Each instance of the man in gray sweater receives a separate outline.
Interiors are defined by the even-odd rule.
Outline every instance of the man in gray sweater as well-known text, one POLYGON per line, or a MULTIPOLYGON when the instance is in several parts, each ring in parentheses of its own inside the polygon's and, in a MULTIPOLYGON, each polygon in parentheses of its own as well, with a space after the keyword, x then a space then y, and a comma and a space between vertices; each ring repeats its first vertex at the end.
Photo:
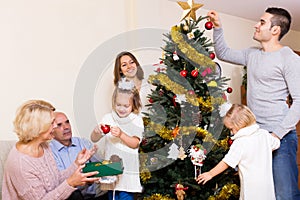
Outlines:
POLYGON ((275 8, 273 7, 266 10, 257 24, 254 26, 255 30, 253 39, 260 43, 261 48, 249 48, 242 50, 234 50, 228 47, 224 39, 223 31, 217 11, 209 11, 208 16, 213 24, 214 28, 213 38, 215 43, 215 50, 217 57, 221 60, 240 65, 247 66, 247 104, 256 116, 257 122, 261 128, 268 130, 271 133, 281 139, 281 145, 279 149, 273 152, 273 175, 275 187, 276 200, 300 200, 300 195, 298 185, 298 170, 296 161, 297 147, 297 136, 295 126, 300 119, 300 57, 296 54, 289 47, 281 45, 280 40, 289 30, 291 22, 291 16, 287 11, 281 8, 275 8), (289 108, 286 102, 286 98, 290 94, 294 103, 289 108))

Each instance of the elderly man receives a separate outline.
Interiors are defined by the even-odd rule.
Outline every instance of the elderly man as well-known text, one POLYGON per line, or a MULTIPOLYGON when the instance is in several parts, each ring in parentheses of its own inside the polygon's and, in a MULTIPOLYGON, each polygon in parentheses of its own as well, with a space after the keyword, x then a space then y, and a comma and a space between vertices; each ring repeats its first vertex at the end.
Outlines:
MULTIPOLYGON (((60 112, 54 112, 56 125, 58 126, 53 130, 54 138, 50 143, 51 148, 59 170, 63 170, 67 168, 71 163, 73 163, 76 158, 78 153, 84 148, 88 149, 92 148, 93 144, 86 139, 72 136, 72 131, 70 122, 68 118, 64 113, 60 112)), ((106 192, 96 192, 97 184, 88 185, 79 188, 81 194, 85 200, 100 200, 107 199, 106 195, 102 195, 106 192)), ((90 160, 90 162, 96 162, 100 160, 95 154, 90 160)))

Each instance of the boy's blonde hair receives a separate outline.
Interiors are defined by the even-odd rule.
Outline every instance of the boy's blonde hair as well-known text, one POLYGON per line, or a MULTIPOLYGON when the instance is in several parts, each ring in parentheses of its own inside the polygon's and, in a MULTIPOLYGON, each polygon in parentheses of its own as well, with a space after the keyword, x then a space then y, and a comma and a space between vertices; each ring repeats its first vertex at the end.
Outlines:
POLYGON ((233 126, 238 130, 245 127, 249 126, 256 123, 256 118, 252 111, 247 106, 240 104, 233 104, 229 110, 227 112, 224 118, 224 124, 225 122, 225 121, 229 123, 233 126))

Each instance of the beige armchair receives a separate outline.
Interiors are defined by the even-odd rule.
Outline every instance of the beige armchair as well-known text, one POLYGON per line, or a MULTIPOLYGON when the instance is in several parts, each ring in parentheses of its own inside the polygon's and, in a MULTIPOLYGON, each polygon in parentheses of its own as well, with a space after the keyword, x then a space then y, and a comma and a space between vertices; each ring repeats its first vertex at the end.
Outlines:
POLYGON ((0 200, 2 199, 2 189, 3 177, 4 165, 7 158, 8 154, 13 146, 15 145, 16 141, 14 140, 9 140, 5 141, 4 140, 0 141, 0 172, 0 200))

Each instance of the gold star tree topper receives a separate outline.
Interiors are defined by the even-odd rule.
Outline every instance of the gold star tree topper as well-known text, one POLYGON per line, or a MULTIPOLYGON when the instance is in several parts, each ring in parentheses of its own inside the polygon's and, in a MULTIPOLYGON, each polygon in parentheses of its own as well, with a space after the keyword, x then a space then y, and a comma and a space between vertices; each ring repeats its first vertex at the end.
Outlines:
POLYGON ((194 0, 187 0, 187 2, 178 1, 177 3, 184 9, 182 16, 182 17, 181 21, 187 18, 192 18, 195 22, 196 20, 196 15, 195 11, 204 5, 202 4, 194 3, 194 0))

